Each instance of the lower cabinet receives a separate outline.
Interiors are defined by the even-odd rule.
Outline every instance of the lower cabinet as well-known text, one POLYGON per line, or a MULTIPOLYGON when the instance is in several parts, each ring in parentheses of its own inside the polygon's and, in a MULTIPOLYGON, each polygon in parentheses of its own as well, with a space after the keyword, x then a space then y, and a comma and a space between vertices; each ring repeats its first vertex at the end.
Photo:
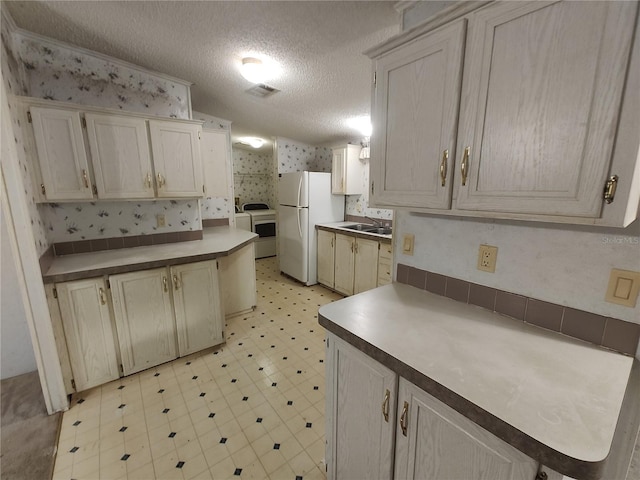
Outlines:
POLYGON ((52 316, 52 321, 63 325, 64 342, 57 342, 58 351, 68 351, 72 388, 81 391, 118 378, 120 374, 128 375, 224 342, 223 312, 217 261, 213 260, 113 275, 107 279, 103 277, 55 284, 60 314, 52 316))
POLYGON ((169 274, 166 268, 114 275, 109 278, 111 285, 115 320, 124 374, 128 375, 176 358, 176 325, 173 314, 171 300, 172 295, 169 274))
MULTIPOLYGON (((328 479, 393 479, 534 480, 541 466, 534 460, 492 434, 362 352, 331 334, 327 334, 326 393, 326 454, 328 479)), ((561 475, 545 468, 548 479, 562 479, 561 475)))
POLYGON ((318 230, 317 241, 318 242, 317 249, 317 279, 319 283, 333 289, 335 285, 335 241, 336 233, 324 230, 318 230))
POLYGON ((255 243, 254 242, 243 247, 227 256, 222 257, 218 260, 220 276, 221 280, 220 287, 223 303, 223 309, 225 317, 229 317, 249 311, 257 305, 257 298, 255 269, 255 243))
POLYGON ((380 246, 379 241, 335 233, 334 266, 334 284, 332 288, 345 295, 353 295, 376 287, 378 276, 378 251, 380 246))
POLYGON ((58 299, 71 370, 73 377, 73 386, 78 390, 84 390, 110 381, 118 378, 119 374, 112 318, 107 296, 107 287, 104 278, 97 278, 63 283, 57 286, 58 299))
POLYGON ((179 356, 187 355, 224 342, 223 327, 223 316, 219 291, 218 268, 216 260, 175 266, 170 269, 173 288, 173 299, 179 356))

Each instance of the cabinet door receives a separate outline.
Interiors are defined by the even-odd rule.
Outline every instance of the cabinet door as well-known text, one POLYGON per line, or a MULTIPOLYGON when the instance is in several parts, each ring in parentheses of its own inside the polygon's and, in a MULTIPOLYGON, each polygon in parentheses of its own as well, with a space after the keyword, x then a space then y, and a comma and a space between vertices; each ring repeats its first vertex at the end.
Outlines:
POLYGON ((379 242, 374 240, 365 239, 357 237, 355 245, 354 276, 354 293, 356 294, 376 287, 378 275, 378 262, 379 242))
POLYGON ((338 148, 332 150, 332 177, 331 175, 332 183, 332 194, 345 194, 345 177, 347 156, 347 152, 346 148, 338 148))
POLYGON ((89 142, 95 174, 98 197, 102 199, 117 199, 154 198, 153 174, 145 119, 112 115, 86 113, 86 119, 89 142))
POLYGON ((377 85, 375 90, 374 123, 376 130, 372 138, 372 203, 378 206, 407 206, 448 209, 451 203, 453 161, 455 157, 456 133, 459 103, 465 21, 461 20, 417 39, 378 58, 375 63, 377 85))
POLYGON ((172 310, 170 284, 166 268, 114 275, 109 277, 111 284, 115 319, 123 366, 124 375, 131 374, 176 358, 176 342, 175 323, 172 310))
POLYGON ((177 122, 149 120, 153 159, 156 175, 158 197, 202 197, 204 188, 202 178, 202 168, 199 137, 202 130, 200 125, 188 124, 177 122))
POLYGON ((329 480, 348 479, 392 479, 395 420, 395 404, 397 388, 397 377, 394 372, 329 333, 327 340, 326 430, 327 448, 326 453, 328 470, 327 475, 329 480))
POLYGON ((395 456, 395 478, 410 479, 518 480, 530 480, 535 478, 538 466, 537 462, 480 427, 468 419, 401 377, 398 392, 398 405, 395 456), (406 434, 400 425, 403 419, 406 424, 406 434))
POLYGON ((183 356, 224 342, 223 329, 223 318, 220 293, 217 262, 213 260, 170 267, 173 292, 179 355, 183 356))
POLYGON ((334 272, 335 256, 334 252, 335 238, 335 233, 323 230, 318 230, 317 273, 317 278, 318 282, 330 288, 334 288, 334 272))
POLYGON ((104 278, 67 282, 56 285, 63 326, 74 380, 77 392, 117 379, 119 375, 112 324, 104 278))
POLYGON ((255 307, 257 303, 256 280, 255 253, 255 243, 252 243, 235 252, 230 255, 222 257, 218 260, 220 268, 220 280, 223 303, 223 310, 226 317, 245 312, 255 307))
POLYGON ((610 162, 638 4, 634 2, 500 2, 470 14, 459 132, 458 157, 463 157, 465 148, 471 148, 465 167, 468 172, 466 182, 457 174, 460 184, 456 205, 458 209, 574 216, 599 217, 602 206, 602 194, 610 162))
POLYGON ((80 112, 49 108, 31 107, 30 111, 32 119, 34 134, 41 174, 47 200, 93 199, 93 194, 89 176, 88 160, 84 142, 80 116, 80 112))
POLYGON ((202 130, 202 161, 204 176, 205 196, 209 198, 216 197, 230 197, 228 176, 230 171, 231 162, 231 158, 229 134, 226 130, 202 130))
POLYGON ((377 285, 380 286, 385 285, 391 283, 392 279, 392 267, 393 263, 392 256, 392 244, 380 243, 380 247, 378 259, 378 281, 377 285))
POLYGON ((347 235, 335 234, 335 263, 334 286, 335 290, 345 295, 352 295, 354 286, 354 271, 355 249, 355 238, 347 235))

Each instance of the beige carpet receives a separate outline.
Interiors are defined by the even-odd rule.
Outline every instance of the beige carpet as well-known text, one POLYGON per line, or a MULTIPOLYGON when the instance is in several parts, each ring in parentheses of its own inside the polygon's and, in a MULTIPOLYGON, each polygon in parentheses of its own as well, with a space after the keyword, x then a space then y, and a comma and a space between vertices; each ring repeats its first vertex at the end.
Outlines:
POLYGON ((0 384, 1 396, 1 412, 0 479, 5 480, 49 480, 52 475, 61 414, 47 415, 46 409, 37 372, 33 372, 3 380, 0 384))

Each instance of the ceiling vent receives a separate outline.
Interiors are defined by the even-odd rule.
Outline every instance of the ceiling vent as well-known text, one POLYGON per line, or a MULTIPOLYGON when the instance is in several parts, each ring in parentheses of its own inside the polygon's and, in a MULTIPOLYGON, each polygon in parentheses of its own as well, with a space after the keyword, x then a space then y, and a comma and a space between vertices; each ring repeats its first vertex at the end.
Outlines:
POLYGON ((258 84, 245 91, 250 94, 260 98, 264 98, 272 95, 279 92, 279 90, 273 87, 263 84, 258 84))

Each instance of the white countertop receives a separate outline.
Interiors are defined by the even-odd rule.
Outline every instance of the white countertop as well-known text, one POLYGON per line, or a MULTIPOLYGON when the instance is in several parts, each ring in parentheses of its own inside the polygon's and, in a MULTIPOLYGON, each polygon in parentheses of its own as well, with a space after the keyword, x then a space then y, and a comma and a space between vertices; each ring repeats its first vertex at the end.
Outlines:
POLYGON ((320 307, 321 324, 327 320, 326 328, 340 336, 342 328, 356 337, 351 343, 363 341, 388 354, 534 439, 564 455, 583 462, 602 462, 609 453, 633 362, 631 358, 470 305, 465 304, 402 284, 391 284, 320 307))
POLYGON ((43 275, 45 280, 52 278, 56 281, 61 281, 59 277, 79 275, 86 272, 85 276, 98 276, 110 271, 111 269, 137 265, 152 268, 154 263, 175 260, 184 260, 197 259, 203 256, 215 257, 226 255, 236 248, 257 238, 257 234, 246 230, 237 229, 232 227, 223 226, 203 229, 203 239, 193 241, 127 248, 61 256, 55 258, 50 267, 43 275))

